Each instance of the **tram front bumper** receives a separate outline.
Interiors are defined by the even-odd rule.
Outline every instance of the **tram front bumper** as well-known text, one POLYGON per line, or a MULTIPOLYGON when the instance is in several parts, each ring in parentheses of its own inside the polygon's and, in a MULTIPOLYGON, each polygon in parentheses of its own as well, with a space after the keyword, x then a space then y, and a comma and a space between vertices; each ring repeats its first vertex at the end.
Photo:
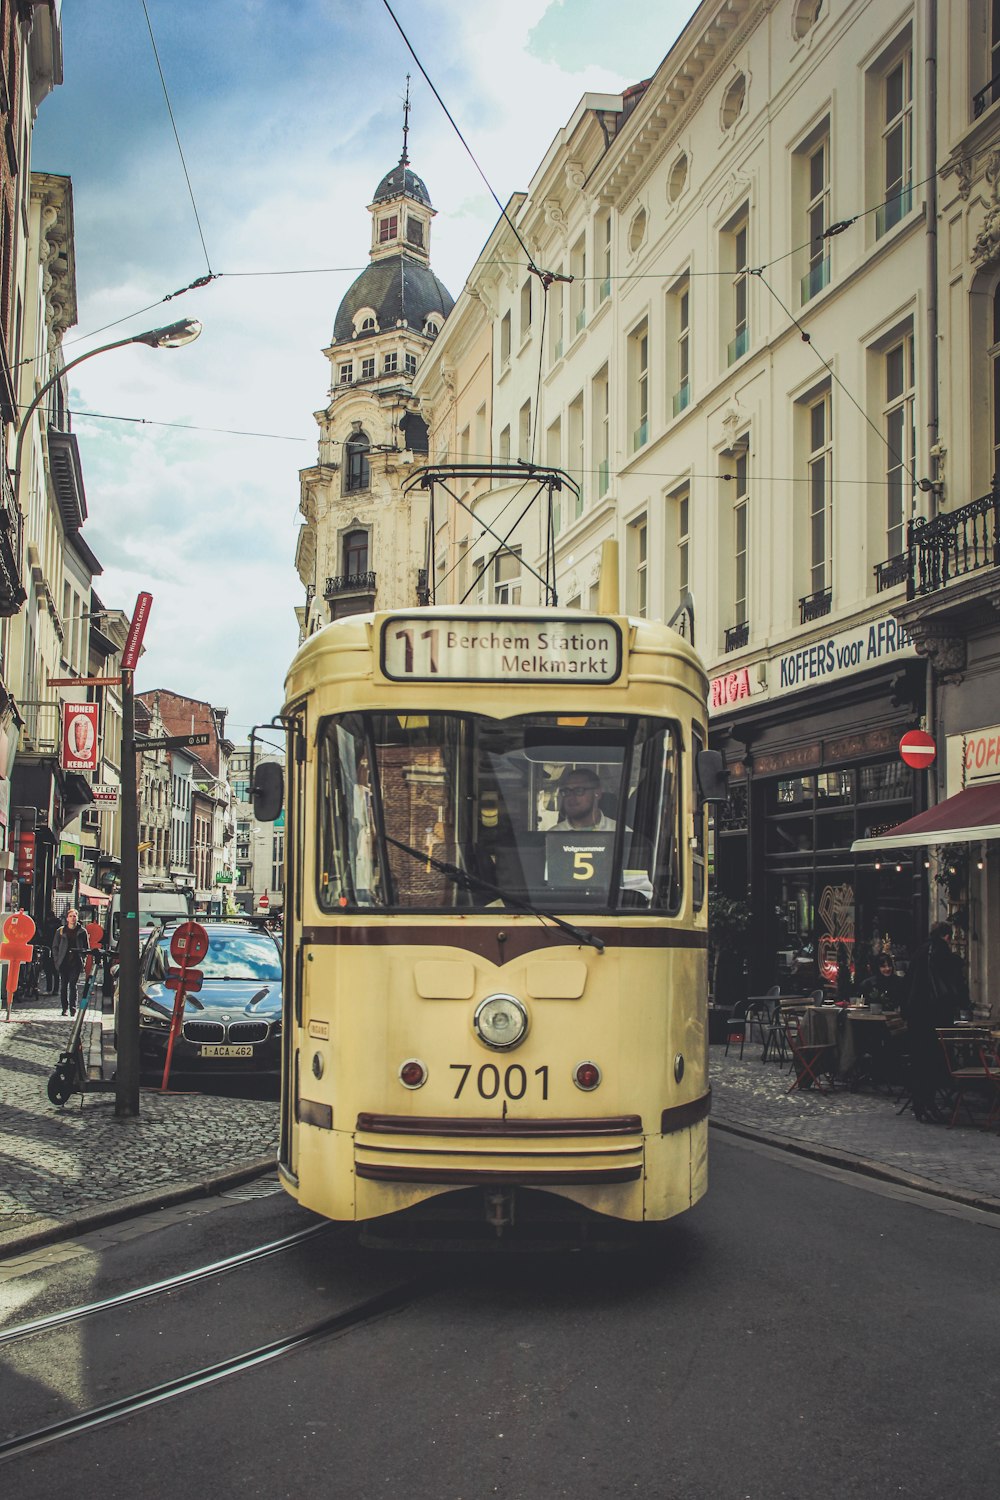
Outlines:
POLYGON ((637 1116, 564 1120, 494 1120, 429 1118, 362 1114, 358 1119, 354 1143, 355 1174, 360 1178, 388 1183, 435 1184, 447 1187, 507 1183, 544 1187, 635 1182, 643 1176, 644 1148, 641 1119, 637 1116))

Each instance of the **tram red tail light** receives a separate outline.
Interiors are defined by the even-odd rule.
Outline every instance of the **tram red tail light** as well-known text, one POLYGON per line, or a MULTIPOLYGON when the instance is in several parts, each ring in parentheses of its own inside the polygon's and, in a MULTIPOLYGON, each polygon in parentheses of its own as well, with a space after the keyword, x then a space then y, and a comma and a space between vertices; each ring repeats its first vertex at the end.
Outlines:
POLYGON ((399 1078, 404 1087, 414 1089, 421 1087, 426 1080, 427 1071, 423 1063, 417 1059, 409 1059, 402 1064, 399 1070, 399 1078))
POLYGON ((590 1061, 585 1061, 577 1065, 573 1075, 576 1086, 585 1091, 592 1091, 600 1084, 602 1076, 600 1068, 594 1063, 590 1061))

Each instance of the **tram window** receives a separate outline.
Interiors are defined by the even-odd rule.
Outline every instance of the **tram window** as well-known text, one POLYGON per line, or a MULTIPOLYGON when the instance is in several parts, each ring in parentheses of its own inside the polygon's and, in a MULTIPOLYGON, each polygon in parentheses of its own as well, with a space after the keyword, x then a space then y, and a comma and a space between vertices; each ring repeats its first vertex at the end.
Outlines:
POLYGON ((692 851, 692 902, 694 910, 700 910, 704 902, 705 888, 705 807, 700 801, 697 774, 698 755, 705 742, 703 732, 698 724, 692 724, 690 771, 690 783, 694 824, 692 851))
POLYGON ((680 907, 682 850, 679 797, 679 737, 673 724, 649 718, 590 714, 578 727, 546 714, 499 720, 459 713, 432 713, 417 705, 409 712, 354 714, 324 721, 319 729, 318 901, 331 914, 365 908, 424 910, 485 909, 523 903, 555 910, 644 910, 673 913, 680 907))

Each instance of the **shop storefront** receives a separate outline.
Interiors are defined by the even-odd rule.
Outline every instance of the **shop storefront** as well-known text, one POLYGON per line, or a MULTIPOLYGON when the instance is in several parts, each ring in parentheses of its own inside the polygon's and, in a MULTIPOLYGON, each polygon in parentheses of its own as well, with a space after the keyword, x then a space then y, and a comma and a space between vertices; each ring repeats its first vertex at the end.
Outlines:
POLYGON ((730 773, 730 801, 714 820, 714 885, 720 894, 746 903, 750 915, 747 984, 756 993, 777 982, 790 991, 853 985, 866 975, 876 954, 886 947, 904 964, 924 931, 926 872, 923 858, 906 852, 890 859, 852 852, 854 842, 889 829, 923 809, 922 775, 908 769, 899 757, 899 740, 921 715, 924 673, 904 632, 884 618, 755 665, 712 683, 710 734, 713 747, 724 751, 730 773))

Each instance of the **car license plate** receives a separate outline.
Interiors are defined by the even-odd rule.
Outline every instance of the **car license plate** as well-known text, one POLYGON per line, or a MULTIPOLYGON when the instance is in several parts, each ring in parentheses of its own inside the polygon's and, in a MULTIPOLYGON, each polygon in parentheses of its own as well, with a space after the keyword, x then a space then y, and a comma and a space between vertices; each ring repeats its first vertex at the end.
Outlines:
POLYGON ((253 1057, 254 1047, 247 1044, 241 1045, 206 1044, 199 1047, 199 1054, 202 1058, 213 1057, 219 1058, 224 1057, 240 1057, 244 1058, 253 1057))

